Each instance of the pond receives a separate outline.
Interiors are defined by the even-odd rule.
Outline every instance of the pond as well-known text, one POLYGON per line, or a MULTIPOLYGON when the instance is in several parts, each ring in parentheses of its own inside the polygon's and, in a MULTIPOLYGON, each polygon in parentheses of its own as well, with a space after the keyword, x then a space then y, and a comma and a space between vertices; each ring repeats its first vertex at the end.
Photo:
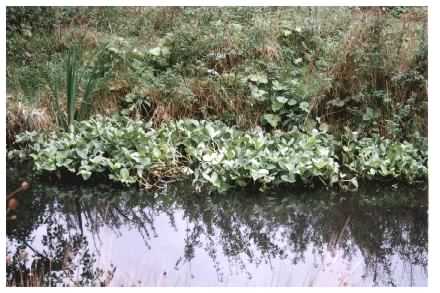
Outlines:
POLYGON ((417 188, 373 184, 354 193, 342 193, 326 190, 277 190, 264 193, 249 189, 221 194, 194 193, 190 182, 179 182, 157 192, 147 192, 135 188, 127 189, 116 188, 105 184, 55 184, 40 179, 22 166, 14 167, 8 164, 7 175, 7 192, 15 190, 24 179, 31 183, 31 189, 17 195, 18 207, 7 214, 7 282, 9 286, 88 286, 92 285, 103 286, 427 286, 428 231, 427 226, 427 187, 417 188))

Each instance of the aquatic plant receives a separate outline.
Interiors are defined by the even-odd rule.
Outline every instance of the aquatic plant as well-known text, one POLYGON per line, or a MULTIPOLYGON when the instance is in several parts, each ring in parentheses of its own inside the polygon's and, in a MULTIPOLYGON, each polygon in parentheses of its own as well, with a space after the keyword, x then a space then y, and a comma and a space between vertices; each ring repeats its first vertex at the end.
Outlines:
POLYGON ((193 183, 198 190, 207 185, 219 191, 226 191, 232 187, 256 184, 261 187, 285 184, 299 183, 309 185, 319 182, 326 186, 331 186, 336 183, 349 183, 357 188, 356 176, 363 178, 373 178, 379 176, 410 181, 427 176, 426 157, 408 142, 400 143, 374 138, 336 140, 331 134, 314 129, 308 133, 295 129, 287 132, 277 131, 269 134, 258 128, 250 131, 243 131, 226 125, 220 121, 177 120, 169 122, 156 129, 151 127, 151 123, 132 120, 126 117, 105 117, 97 116, 92 119, 73 123, 67 131, 45 133, 27 132, 17 136, 16 143, 19 148, 9 152, 10 158, 31 158, 37 172, 70 172, 87 180, 94 174, 107 175, 110 180, 126 184, 139 183, 147 188, 187 175, 193 175, 193 183))
POLYGON ((150 174, 157 174, 161 170, 168 172, 177 166, 178 152, 167 141, 165 137, 159 137, 163 133, 147 127, 142 123, 127 119, 115 119, 99 117, 95 119, 82 121, 71 125, 68 130, 58 133, 54 132, 47 134, 26 133, 17 139, 16 143, 34 142, 26 148, 34 162, 36 171, 48 171, 63 170, 79 175, 85 180, 89 179, 91 175, 105 172, 109 175, 109 179, 128 184, 143 181, 146 170, 150 174))
POLYGON ((420 177, 425 177, 428 175, 427 162, 427 145, 421 145, 418 149, 415 145, 405 141, 401 143, 377 136, 358 138, 355 133, 349 131, 345 138, 346 140, 342 147, 342 159, 343 165, 359 176, 369 178, 382 177, 403 178, 408 181, 411 182, 420 177))

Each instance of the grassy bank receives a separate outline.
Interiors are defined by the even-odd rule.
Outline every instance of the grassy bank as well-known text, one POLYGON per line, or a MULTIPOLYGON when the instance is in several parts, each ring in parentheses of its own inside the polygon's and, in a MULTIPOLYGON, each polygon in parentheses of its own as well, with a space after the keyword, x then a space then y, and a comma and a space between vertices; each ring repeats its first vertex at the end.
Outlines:
POLYGON ((356 178, 392 178, 410 182, 427 176, 427 8, 397 7, 269 7, 263 8, 241 7, 216 8, 192 7, 137 8, 112 7, 90 8, 55 8, 7 7, 7 140, 9 148, 24 147, 21 151, 13 151, 11 155, 32 156, 37 170, 70 172, 87 179, 93 174, 102 173, 119 182, 130 184, 137 182, 149 187, 160 181, 192 172, 196 187, 207 183, 221 190, 255 181, 262 186, 287 183, 339 185, 345 188, 357 188, 356 178))

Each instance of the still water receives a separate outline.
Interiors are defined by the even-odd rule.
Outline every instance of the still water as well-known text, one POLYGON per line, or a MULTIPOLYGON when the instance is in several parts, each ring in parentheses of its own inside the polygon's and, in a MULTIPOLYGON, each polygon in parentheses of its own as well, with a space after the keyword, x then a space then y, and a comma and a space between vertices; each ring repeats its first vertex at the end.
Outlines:
POLYGON ((141 190, 112 188, 104 184, 90 185, 67 184, 59 185, 41 181, 23 168, 7 168, 7 188, 9 192, 17 188, 24 179, 31 183, 31 189, 17 195, 18 207, 7 214, 7 281, 9 286, 102 286, 369 286, 427 286, 427 189, 384 186, 373 186, 355 193, 339 193, 328 191, 273 191, 263 193, 249 190, 219 195, 192 192, 190 183, 181 183, 170 186, 165 190, 149 193, 141 190))

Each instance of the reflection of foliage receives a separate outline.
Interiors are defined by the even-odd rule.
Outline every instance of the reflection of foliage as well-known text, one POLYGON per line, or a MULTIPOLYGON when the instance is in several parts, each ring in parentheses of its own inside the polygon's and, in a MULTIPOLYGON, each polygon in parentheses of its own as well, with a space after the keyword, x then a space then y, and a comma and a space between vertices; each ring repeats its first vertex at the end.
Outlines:
MULTIPOLYGON (((335 194, 324 192, 305 193, 280 190, 265 194, 246 191, 227 194, 212 194, 208 196, 198 193, 192 193, 190 184, 182 183, 167 188, 160 193, 148 193, 133 189, 116 189, 103 185, 75 187, 49 186, 40 185, 33 189, 33 198, 44 197, 49 203, 49 212, 44 213, 44 223, 53 227, 48 229, 46 237, 56 237, 57 241, 47 242, 48 250, 43 253, 60 260, 66 248, 81 243, 84 255, 88 255, 90 262, 83 262, 86 279, 91 280, 102 271, 92 269, 93 257, 88 251, 87 243, 80 233, 84 227, 99 237, 99 227, 110 226, 117 234, 124 225, 138 230, 148 248, 151 236, 163 236, 160 230, 155 230, 155 218, 163 213, 168 216, 170 225, 177 229, 179 221, 176 212, 183 211, 183 219, 186 223, 185 244, 182 250, 182 257, 176 260, 175 270, 197 258, 197 250, 204 250, 211 258, 219 281, 224 281, 224 265, 237 266, 243 274, 251 278, 250 265, 271 264, 274 259, 285 259, 294 264, 305 261, 309 249, 319 258, 336 250, 343 252, 343 258, 348 260, 360 252, 365 264, 365 273, 371 276, 376 285, 395 285, 400 280, 394 280, 391 265, 396 256, 405 264, 427 268, 427 236, 426 191, 402 188, 396 189, 381 187, 379 196, 375 187, 355 193, 335 194), (58 215, 58 220, 67 224, 63 229, 54 219, 53 213, 58 215), (220 256, 228 258, 226 264, 220 256)), ((83 280, 85 285, 92 285, 92 281, 83 280)))
MULTIPOLYGON (((6 227, 8 236, 25 239, 32 233, 32 231, 42 224, 42 215, 48 202, 47 198, 38 196, 38 197, 29 196, 31 192, 26 191, 24 192, 20 192, 16 197, 19 204, 19 210, 26 211, 26 216, 20 217, 19 221, 11 220, 6 227)), ((28 172, 30 166, 21 165, 19 169, 15 166, 11 166, 8 162, 7 179, 7 192, 8 194, 20 186, 21 182, 33 180, 33 174, 28 172)), ((8 214, 8 218, 16 218, 16 211, 12 211, 8 214)))
MULTIPOLYGON (((403 262, 409 265, 419 265, 426 269, 427 265, 427 216, 425 208, 407 208, 400 206, 385 206, 382 213, 375 213, 373 208, 367 209, 362 218, 358 217, 353 217, 351 233, 362 253, 364 257, 367 269, 372 273, 375 284, 378 285, 382 282, 386 285, 395 285, 395 280, 390 276, 393 269, 391 266, 391 258, 393 254, 397 254, 403 262), (384 279, 380 280, 379 276, 384 279)), ((403 196, 400 198, 408 198, 408 196, 403 196)), ((358 208, 366 209, 364 207, 357 207, 358 208)))
MULTIPOLYGON (((115 268, 107 271, 95 267, 96 260, 94 255, 90 252, 88 240, 71 222, 61 217, 55 212, 62 207, 62 203, 55 201, 53 197, 46 196, 47 187, 36 183, 28 192, 20 193, 18 197, 20 205, 16 213, 16 219, 10 219, 7 223, 8 248, 7 253, 7 286, 86 286, 107 285, 112 278, 115 268), (35 239, 31 234, 38 228, 44 228, 44 232, 38 249, 34 247, 35 239)), ((17 185, 15 181, 24 179, 18 170, 14 170, 15 177, 8 178, 8 184, 17 185)), ((28 175, 27 180, 33 179, 28 175)))
POLYGON ((45 234, 42 238, 41 244, 44 248, 40 251, 37 250, 24 240, 18 240, 18 244, 15 248, 15 253, 8 252, 9 261, 7 264, 7 282, 8 286, 106 286, 111 280, 116 268, 106 271, 95 267, 96 260, 94 256, 89 250, 89 244, 86 238, 80 234, 74 233, 64 226, 65 223, 59 224, 56 216, 54 217, 49 216, 45 220, 46 230, 45 234), (30 248, 34 255, 30 256, 26 248, 30 248))
MULTIPOLYGON (((247 257, 249 263, 270 262, 271 258, 289 258, 294 264, 303 259, 308 245, 312 244, 316 252, 323 256, 325 248, 329 249, 333 246, 344 251, 344 257, 351 258, 357 245, 363 253, 367 270, 373 275, 378 275, 377 271, 381 266, 386 275, 381 275, 384 279, 388 277, 390 284, 394 284, 389 267, 393 255, 398 255, 406 264, 426 266, 427 233, 426 224, 426 210, 422 208, 394 208, 389 202, 382 207, 368 206, 362 200, 364 193, 358 193, 359 198, 349 198, 340 202, 322 194, 318 194, 288 198, 283 198, 237 194, 229 197, 220 196, 176 199, 185 211, 185 215, 194 226, 192 238, 201 243, 200 237, 204 236, 210 239, 220 239, 224 254, 241 266, 243 264, 242 257, 247 257)), ((400 190, 393 193, 409 199, 414 194, 403 194, 400 190)), ((387 203, 386 199, 381 203, 387 203)))

